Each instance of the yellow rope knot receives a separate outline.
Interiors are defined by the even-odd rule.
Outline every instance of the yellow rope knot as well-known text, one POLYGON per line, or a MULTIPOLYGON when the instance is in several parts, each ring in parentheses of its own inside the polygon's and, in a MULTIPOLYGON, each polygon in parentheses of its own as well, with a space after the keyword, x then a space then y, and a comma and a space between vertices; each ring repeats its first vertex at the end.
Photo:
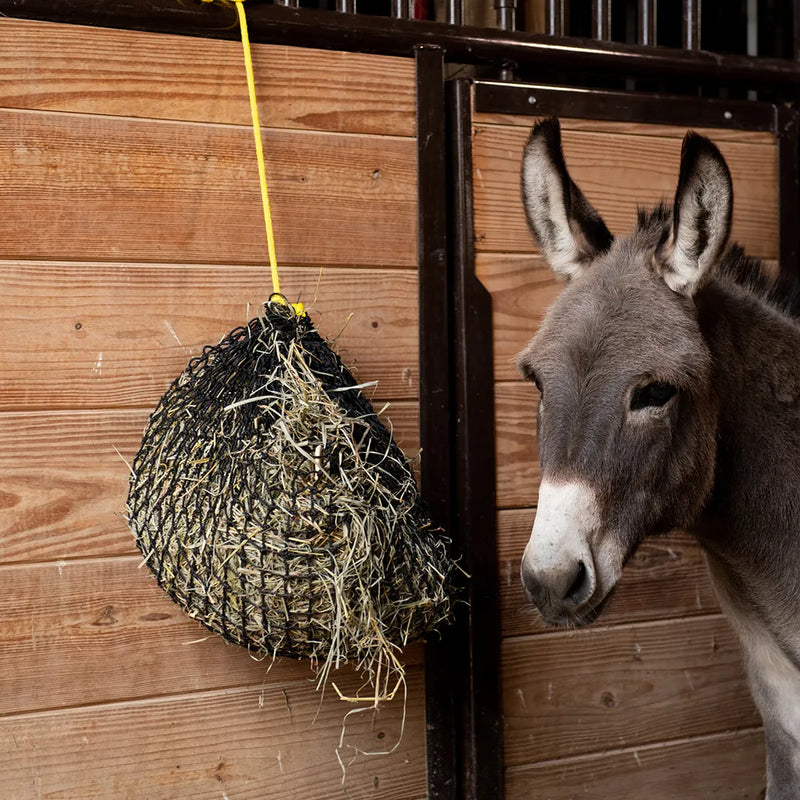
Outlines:
MULTIPOLYGON (((264 218, 273 290, 273 297, 280 298, 279 302, 285 302, 280 286, 272 221, 266 176, 266 172, 258 110, 251 50, 246 17, 244 9, 244 0, 201 0, 207 3, 217 3, 228 6, 232 5, 236 7, 240 27, 253 129, 264 218)), ((293 303, 293 307, 298 316, 305 313, 303 303, 293 303)))

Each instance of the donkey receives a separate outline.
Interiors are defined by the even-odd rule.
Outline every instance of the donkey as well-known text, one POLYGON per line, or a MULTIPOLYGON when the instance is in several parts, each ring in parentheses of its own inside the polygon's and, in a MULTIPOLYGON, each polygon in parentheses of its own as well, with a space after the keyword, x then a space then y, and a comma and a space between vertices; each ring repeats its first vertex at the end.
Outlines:
POLYGON ((715 144, 691 131, 684 138, 674 204, 639 213, 635 230, 628 238, 615 238, 566 170, 558 120, 549 118, 535 125, 523 153, 521 184, 527 220, 552 270, 567 283, 533 339, 517 358, 520 370, 540 391, 537 431, 542 473, 537 515, 521 562, 521 579, 528 597, 546 622, 567 627, 593 622, 611 594, 628 559, 645 537, 680 527, 693 533, 706 551, 715 590, 742 643, 751 690, 764 722, 767 752, 767 800, 798 800, 800 793, 800 324, 791 317, 793 302, 762 274, 760 263, 729 242, 733 195, 729 169, 715 144))

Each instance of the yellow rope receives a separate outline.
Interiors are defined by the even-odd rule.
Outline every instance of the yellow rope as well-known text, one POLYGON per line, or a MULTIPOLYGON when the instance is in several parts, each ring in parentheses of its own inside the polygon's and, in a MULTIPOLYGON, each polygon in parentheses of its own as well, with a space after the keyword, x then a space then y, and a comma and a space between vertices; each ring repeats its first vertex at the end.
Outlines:
MULTIPOLYGON (((240 27, 254 137, 263 210, 270 264, 273 292, 280 299, 284 298, 281 293, 272 221, 267 184, 265 162, 259 118, 251 51, 246 17, 244 9, 244 0, 228 0, 236 6, 240 27)), ((292 304, 298 314, 304 314, 304 308, 302 303, 292 304)), ((215 2, 215 0, 203 0, 203 2, 215 2)), ((226 0, 222 0, 223 4, 228 4, 226 0)))

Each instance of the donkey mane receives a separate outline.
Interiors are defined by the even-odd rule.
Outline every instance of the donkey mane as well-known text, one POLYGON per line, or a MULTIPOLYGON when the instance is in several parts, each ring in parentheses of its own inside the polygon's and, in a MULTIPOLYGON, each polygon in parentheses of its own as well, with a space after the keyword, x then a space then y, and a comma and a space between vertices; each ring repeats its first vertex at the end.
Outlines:
MULTIPOLYGON (((746 255, 743 248, 735 242, 726 247, 717 269, 716 278, 727 280, 742 288, 766 305, 772 307, 786 317, 795 320, 800 320, 800 284, 766 270, 760 258, 746 255)), ((666 203, 661 203, 653 209, 638 208, 635 235, 643 236, 658 247, 664 243, 669 235, 672 216, 672 206, 666 203)))

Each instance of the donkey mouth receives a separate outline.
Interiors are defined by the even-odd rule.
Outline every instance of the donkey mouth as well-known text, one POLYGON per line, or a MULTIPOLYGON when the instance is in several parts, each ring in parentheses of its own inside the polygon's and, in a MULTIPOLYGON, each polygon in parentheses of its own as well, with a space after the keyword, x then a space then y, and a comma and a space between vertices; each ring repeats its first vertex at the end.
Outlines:
POLYGON ((612 588, 602 596, 596 599, 592 598, 578 607, 569 603, 543 601, 541 597, 537 598, 533 597, 527 586, 524 586, 527 597, 533 609, 535 609, 545 624, 549 626, 563 628, 575 628, 588 626, 597 620, 613 594, 616 587, 612 588))

